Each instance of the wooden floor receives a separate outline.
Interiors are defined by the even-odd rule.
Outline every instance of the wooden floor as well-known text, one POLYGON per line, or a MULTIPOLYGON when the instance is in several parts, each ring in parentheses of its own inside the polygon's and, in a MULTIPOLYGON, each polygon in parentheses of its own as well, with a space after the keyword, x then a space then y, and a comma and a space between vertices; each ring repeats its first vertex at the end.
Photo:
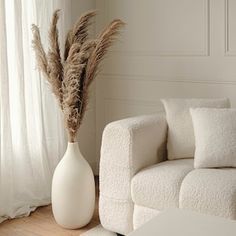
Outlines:
POLYGON ((73 236, 77 236, 86 231, 94 227, 99 224, 98 207, 98 189, 97 187, 96 201, 96 205, 94 215, 91 222, 88 225, 81 229, 75 230, 68 230, 64 229, 57 225, 53 217, 52 212, 51 205, 39 208, 28 217, 25 217, 6 221, 0 224, 0 236, 73 236))

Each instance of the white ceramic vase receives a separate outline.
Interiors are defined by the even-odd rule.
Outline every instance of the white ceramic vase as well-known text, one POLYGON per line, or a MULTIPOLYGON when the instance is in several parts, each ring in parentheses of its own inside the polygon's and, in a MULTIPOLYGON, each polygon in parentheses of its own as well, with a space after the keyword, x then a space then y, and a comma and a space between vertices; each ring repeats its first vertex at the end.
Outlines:
POLYGON ((56 168, 53 176, 52 187, 52 208, 55 219, 58 224, 65 228, 72 229, 80 228, 84 226, 89 223, 93 215, 95 204, 95 187, 94 176, 91 168, 87 162, 83 157, 80 151, 78 143, 68 143, 68 146, 64 156, 59 163, 56 168))

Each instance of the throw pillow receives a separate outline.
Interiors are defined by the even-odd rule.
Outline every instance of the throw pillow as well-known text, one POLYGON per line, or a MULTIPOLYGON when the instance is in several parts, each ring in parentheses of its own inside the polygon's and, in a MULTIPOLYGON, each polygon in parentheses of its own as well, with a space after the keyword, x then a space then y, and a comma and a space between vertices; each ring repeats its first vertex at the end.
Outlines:
POLYGON ((171 160, 185 158, 193 158, 194 154, 195 146, 194 134, 193 129, 191 116, 189 111, 190 107, 197 108, 197 107, 220 108, 229 108, 230 104, 228 99, 162 99, 165 109, 166 113, 166 117, 168 125, 168 137, 167 141, 168 159, 171 160))
POLYGON ((194 167, 197 168, 225 167, 236 167, 236 109, 221 109, 198 108, 194 109, 189 109, 192 117, 194 130, 196 150, 195 151, 194 167))

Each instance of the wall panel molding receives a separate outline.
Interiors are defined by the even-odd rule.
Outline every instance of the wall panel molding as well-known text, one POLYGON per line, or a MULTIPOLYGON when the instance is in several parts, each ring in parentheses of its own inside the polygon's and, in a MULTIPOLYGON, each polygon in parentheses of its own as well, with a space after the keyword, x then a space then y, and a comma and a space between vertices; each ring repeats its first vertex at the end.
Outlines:
POLYGON ((230 16, 229 14, 230 1, 232 0, 226 0, 224 1, 225 21, 225 55, 228 56, 236 56, 236 50, 234 50, 230 49, 231 45, 230 47, 230 18, 229 20, 230 16))
MULTIPOLYGON (((210 0, 204 0, 204 4, 203 8, 204 14, 204 36, 203 34, 204 40, 204 49, 202 50, 171 50, 173 51, 167 50, 135 50, 125 49, 127 50, 119 49, 112 49, 111 51, 112 53, 128 55, 137 56, 148 56, 169 57, 186 57, 205 56, 209 56, 210 54, 210 0)), ((105 18, 106 18, 108 22, 111 17, 109 12, 111 5, 112 1, 110 0, 102 0, 107 3, 105 5, 104 3, 105 9, 105 18)))
POLYGON ((140 81, 145 82, 143 81, 150 82, 161 82, 180 83, 191 83, 210 84, 227 84, 236 85, 236 75, 231 75, 232 80, 224 80, 220 77, 217 79, 204 79, 197 77, 193 74, 194 75, 179 75, 172 77, 174 76, 160 76, 140 75, 135 75, 117 74, 113 74, 103 73, 105 74, 100 74, 98 81, 104 79, 108 80, 112 80, 131 81, 129 80, 136 81, 140 81))

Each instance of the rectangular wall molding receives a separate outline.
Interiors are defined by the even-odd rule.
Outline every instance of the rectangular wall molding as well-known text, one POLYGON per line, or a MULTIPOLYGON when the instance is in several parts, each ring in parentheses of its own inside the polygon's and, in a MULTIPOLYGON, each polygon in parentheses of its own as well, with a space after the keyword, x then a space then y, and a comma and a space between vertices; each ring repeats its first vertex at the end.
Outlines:
POLYGON ((227 84, 236 85, 236 75, 229 76, 227 76, 231 78, 231 80, 222 80, 222 78, 221 77, 212 79, 203 79, 198 77, 197 78, 195 74, 186 76, 186 75, 178 75, 173 77, 171 76, 157 76, 137 75, 116 74, 115 74, 101 74, 99 78, 99 80, 121 80, 126 81, 130 80, 135 81, 144 81, 149 82, 153 81, 160 82, 181 83, 191 83, 210 84, 227 84))
MULTIPOLYGON (((231 24, 233 23, 230 17, 230 7, 233 7, 231 3, 232 3, 232 0, 225 0, 224 5, 225 9, 225 55, 228 56, 236 56, 236 47, 235 45, 235 49, 230 49, 232 48, 231 31, 231 24)), ((236 27, 235 29, 235 36, 236 34, 236 27)), ((236 3, 235 5, 235 11, 236 9, 236 3)), ((236 17, 235 15, 235 19, 236 21, 236 17)), ((236 41, 235 39, 235 43, 236 45, 236 41)), ((236 35, 235 38, 236 40, 236 35)))
MULTIPOLYGON (((191 33, 198 30, 198 28, 202 28, 200 33, 201 35, 202 41, 201 45, 201 49, 196 48, 194 49, 189 48, 184 48, 184 45, 180 45, 184 49, 178 49, 177 45, 175 49, 163 49, 160 45, 161 49, 144 49, 140 50, 139 48, 134 49, 130 49, 128 46, 124 51, 124 48, 116 49, 112 50, 113 54, 114 53, 137 56, 159 56, 170 57, 189 56, 193 57, 198 56, 210 56, 210 0, 197 0, 198 4, 203 8, 198 12, 202 14, 198 17, 200 18, 193 19, 193 24, 203 19, 203 24, 198 23, 197 27, 195 29, 191 29, 191 27, 188 27, 189 32, 181 36, 186 42, 187 45, 189 41, 195 40, 191 33)), ((103 5, 105 6, 105 13, 106 21, 110 20, 114 17, 111 12, 112 12, 112 4, 117 0, 102 0, 104 1, 103 5)), ((161 31, 163 35, 161 37, 162 41, 159 43, 164 45, 166 48, 169 45, 179 44, 181 43, 174 42, 176 33, 181 29, 181 25, 180 28, 172 32, 173 43, 170 43, 172 39, 168 39, 169 43, 166 43, 165 42, 165 29, 161 31)), ((149 2, 151 4, 159 1, 161 5, 161 3, 167 0, 154 0, 149 2)), ((172 1, 168 0, 173 4, 181 5, 181 1, 173 1, 172 1)), ((157 27, 154 21, 152 25, 146 25, 153 31, 152 27, 157 27)), ((182 1, 184 3, 189 7, 190 3, 186 4, 189 1, 183 0, 182 1)), ((173 23, 171 19, 173 16, 170 14, 169 16, 170 24, 173 23)), ((153 41, 153 43, 158 45, 158 41, 153 41)), ((124 34, 127 33, 128 30, 124 30, 124 34)), ((146 34, 146 37, 152 37, 148 34, 146 34)), ((192 12, 196 11, 193 6, 192 12)), ((136 1, 136 5, 139 1, 143 2, 142 0, 136 1)), ((122 2, 123 1, 119 1, 121 6, 122 2)), ((170 31, 166 34, 170 35, 170 31)), ((185 12, 184 7, 182 12, 185 12)), ((140 23, 137 21, 137 26, 140 23)), ((148 6, 147 2, 144 3, 148 6)), ((159 21, 159 27, 161 24, 159 21)), ((142 27, 140 30, 144 30, 142 27)), ((177 40, 180 40, 180 36, 177 40)), ((125 43, 122 40, 121 43, 125 43)), ((182 30, 184 33, 185 29, 182 30)), ((129 21, 127 25, 128 28, 129 21)), ((157 32, 159 30, 156 28, 157 32)), ((144 41, 141 42, 145 43, 144 41)), ((198 41, 195 42, 198 43, 198 41)))

